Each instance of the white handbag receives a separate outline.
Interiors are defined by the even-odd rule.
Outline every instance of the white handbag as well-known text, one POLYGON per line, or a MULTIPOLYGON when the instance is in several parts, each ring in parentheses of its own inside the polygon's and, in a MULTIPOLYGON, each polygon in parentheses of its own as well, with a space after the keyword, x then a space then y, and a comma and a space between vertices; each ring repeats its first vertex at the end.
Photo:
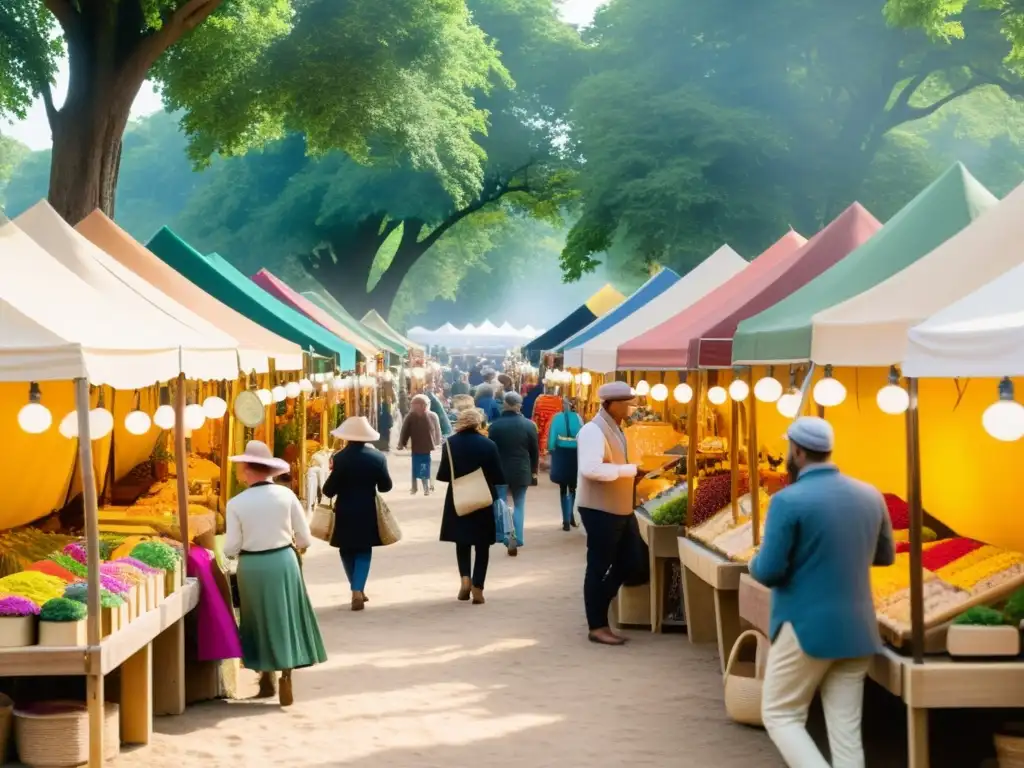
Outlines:
POLYGON ((483 509, 491 509, 493 505, 493 498, 490 486, 482 469, 480 468, 464 476, 456 478, 456 474, 449 443, 445 440, 445 446, 447 453, 452 480, 451 489, 455 511, 458 516, 464 516, 483 509))

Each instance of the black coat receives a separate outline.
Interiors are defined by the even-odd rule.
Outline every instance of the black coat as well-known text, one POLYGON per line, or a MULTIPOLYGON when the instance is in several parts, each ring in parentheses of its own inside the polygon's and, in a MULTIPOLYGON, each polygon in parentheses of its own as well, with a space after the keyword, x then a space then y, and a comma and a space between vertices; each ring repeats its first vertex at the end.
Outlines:
POLYGON ((538 433, 535 423, 516 412, 507 411, 487 427, 489 438, 497 446, 506 483, 512 487, 529 487, 538 471, 539 456, 538 433))
MULTIPOLYGON (((463 477, 481 468, 490 486, 493 499, 497 499, 495 486, 505 484, 496 446, 486 437, 474 431, 462 431, 451 436, 442 452, 442 456, 437 476, 438 481, 448 483, 452 481, 452 469, 449 460, 449 447, 455 467, 455 477, 463 477)), ((446 494, 439 540, 458 544, 486 546, 496 543, 496 524, 492 505, 461 517, 457 515, 450 484, 446 494)))
POLYGON ((332 470, 323 488, 324 496, 335 497, 335 526, 330 545, 345 551, 360 551, 381 545, 377 522, 376 492, 386 493, 393 488, 385 456, 370 445, 362 443, 349 443, 345 448, 334 454, 332 470))

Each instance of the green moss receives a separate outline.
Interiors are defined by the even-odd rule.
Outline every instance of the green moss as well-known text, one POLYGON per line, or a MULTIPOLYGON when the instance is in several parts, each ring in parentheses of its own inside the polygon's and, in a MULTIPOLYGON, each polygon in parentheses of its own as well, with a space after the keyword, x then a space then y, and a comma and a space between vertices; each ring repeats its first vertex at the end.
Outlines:
POLYGON ((72 622, 85 619, 87 615, 87 609, 85 605, 77 601, 61 597, 48 600, 42 607, 40 613, 40 620, 55 622, 72 622))
POLYGON ((1024 588, 1021 588, 1012 594, 1005 606, 1003 612, 1008 623, 1017 626, 1024 620, 1024 588))
POLYGON ((88 570, 86 566, 73 558, 60 552, 54 552, 47 558, 49 559, 72 573, 79 578, 87 578, 88 574, 88 570))
POLYGON ((957 625, 978 626, 1001 626, 1006 624, 1007 620, 1003 613, 995 609, 985 606, 974 606, 955 618, 953 623, 957 625))
POLYGON ((173 571, 180 557, 171 546, 162 542, 152 540, 139 543, 131 552, 132 557, 152 567, 165 571, 173 571))
POLYGON ((662 504, 653 510, 652 515, 653 522, 657 525, 682 525, 685 521, 688 505, 688 496, 684 493, 662 504))
MULTIPOLYGON (((86 583, 75 583, 69 585, 65 590, 63 597, 87 605, 88 601, 88 588, 86 583)), ((120 596, 105 589, 101 589, 100 594, 101 607, 108 608, 120 607, 125 604, 125 600, 120 596)))

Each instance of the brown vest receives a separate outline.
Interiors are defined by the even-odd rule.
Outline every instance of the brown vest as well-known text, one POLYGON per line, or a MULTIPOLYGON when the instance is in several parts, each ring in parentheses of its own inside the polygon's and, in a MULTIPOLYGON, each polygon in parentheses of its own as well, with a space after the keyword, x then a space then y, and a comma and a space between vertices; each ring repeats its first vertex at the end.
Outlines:
MULTIPOLYGON (((579 506, 619 515, 631 515, 634 510, 634 478, 628 477, 609 482, 601 482, 587 479, 581 475, 578 480, 577 495, 577 502, 579 506)), ((597 426, 604 435, 605 448, 604 459, 605 463, 620 465, 629 464, 627 444, 625 436, 619 426, 615 424, 605 410, 601 408, 591 423, 597 426)))

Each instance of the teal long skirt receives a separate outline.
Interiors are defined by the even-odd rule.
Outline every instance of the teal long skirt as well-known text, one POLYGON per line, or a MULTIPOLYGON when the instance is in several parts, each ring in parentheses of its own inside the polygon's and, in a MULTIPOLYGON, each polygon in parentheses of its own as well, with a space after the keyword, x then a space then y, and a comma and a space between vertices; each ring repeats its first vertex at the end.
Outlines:
POLYGON ((327 658, 318 624, 305 587, 297 554, 291 547, 264 553, 241 553, 237 569, 237 578, 240 608, 240 636, 245 669, 261 672, 279 671, 302 668, 325 662, 327 658))

